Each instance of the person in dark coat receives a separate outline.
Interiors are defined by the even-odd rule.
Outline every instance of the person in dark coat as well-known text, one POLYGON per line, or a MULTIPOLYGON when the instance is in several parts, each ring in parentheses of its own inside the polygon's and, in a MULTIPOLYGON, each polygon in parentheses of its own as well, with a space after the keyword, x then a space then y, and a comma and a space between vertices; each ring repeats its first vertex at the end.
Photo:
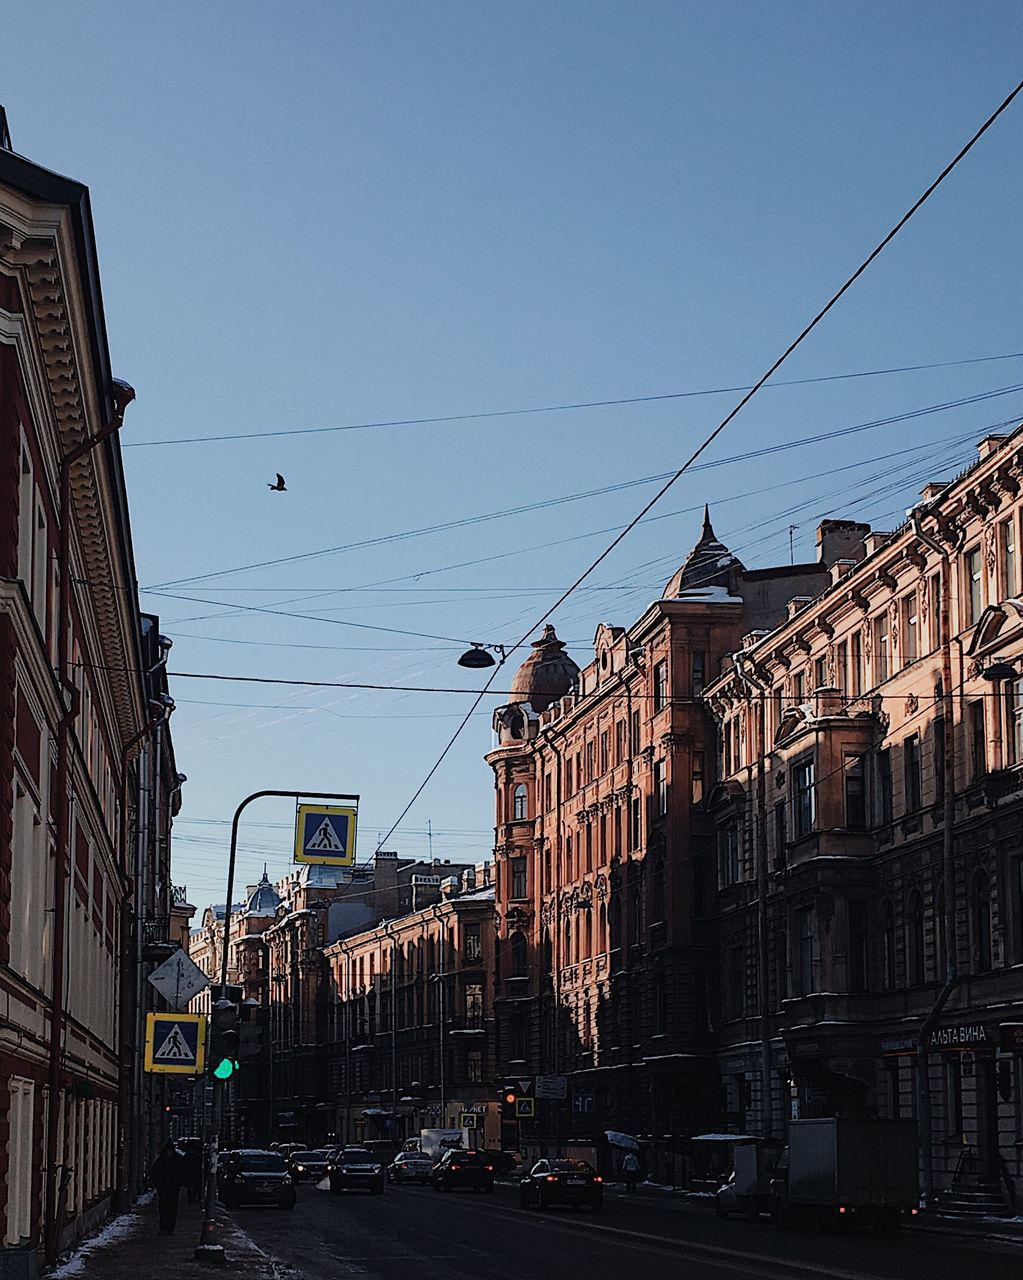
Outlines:
POLYGON ((191 1204, 195 1203, 201 1199, 201 1195, 203 1172, 203 1162, 201 1146, 197 1141, 192 1141, 184 1152, 182 1169, 184 1183, 187 1195, 187 1203, 191 1204))
POLYGON ((173 1142, 168 1141, 163 1148, 160 1155, 154 1163, 150 1173, 150 1179, 158 1197, 160 1234, 172 1234, 175 1228, 180 1190, 184 1179, 183 1162, 173 1142))

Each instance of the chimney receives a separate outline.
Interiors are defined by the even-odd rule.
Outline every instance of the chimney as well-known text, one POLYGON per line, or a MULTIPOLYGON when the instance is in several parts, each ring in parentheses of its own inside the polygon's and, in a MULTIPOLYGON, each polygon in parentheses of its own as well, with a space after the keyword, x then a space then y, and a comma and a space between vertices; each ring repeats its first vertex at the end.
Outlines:
POLYGON ((891 536, 890 532, 875 531, 868 534, 865 539, 865 546, 867 555, 871 555, 883 545, 891 536))
POLYGON ((440 884, 440 895, 444 900, 459 896, 460 884, 458 877, 454 876, 444 877, 440 884))
POLYGON ((816 537, 818 560, 829 570, 838 559, 850 560, 855 563, 863 559, 865 554, 864 539, 870 532, 870 525, 849 520, 824 520, 818 527, 816 537))
POLYGON ((944 491, 947 486, 941 482, 928 482, 921 490, 921 496, 924 501, 931 501, 944 491))
POLYGON ((849 559, 837 559, 830 567, 830 577, 832 584, 834 584, 855 568, 857 562, 849 559))
POLYGON ((983 438, 977 445, 978 454, 980 459, 985 459, 998 450, 1008 437, 1006 435, 992 434, 983 438))
POLYGON ((790 619, 794 617, 811 603, 812 597, 808 596, 794 596, 787 601, 787 617, 790 619))
POLYGON ((396 852, 377 850, 374 856, 374 873, 373 882, 376 892, 370 901, 377 919, 392 918, 399 914, 398 887, 398 856, 396 852))
POLYGON ((411 880, 411 894, 410 909, 414 912, 439 901, 441 896, 441 878, 436 876, 412 875, 411 880))

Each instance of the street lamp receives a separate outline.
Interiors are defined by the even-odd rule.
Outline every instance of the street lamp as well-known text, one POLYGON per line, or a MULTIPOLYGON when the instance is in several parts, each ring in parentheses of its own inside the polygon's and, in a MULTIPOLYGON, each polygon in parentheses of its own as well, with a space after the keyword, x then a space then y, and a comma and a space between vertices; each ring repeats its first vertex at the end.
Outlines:
POLYGON ((504 645, 497 644, 487 645, 473 642, 469 650, 462 654, 458 660, 458 665, 472 669, 486 669, 496 665, 494 654, 498 654, 502 664, 507 657, 504 645))

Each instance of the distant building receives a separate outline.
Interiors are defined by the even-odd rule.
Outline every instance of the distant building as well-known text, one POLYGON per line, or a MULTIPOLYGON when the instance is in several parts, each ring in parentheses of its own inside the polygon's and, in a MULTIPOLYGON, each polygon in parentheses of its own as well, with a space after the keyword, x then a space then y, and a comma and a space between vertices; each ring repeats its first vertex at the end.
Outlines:
MULTIPOLYGON (((399 1143, 424 1128, 461 1127, 471 1115, 470 1146, 499 1146, 501 1134, 493 1055, 494 891, 489 882, 489 863, 440 879, 431 903, 334 943, 325 949, 329 975, 322 1015, 329 1076, 327 1094, 332 1103, 320 1121, 341 1142, 385 1138, 399 1143)), ((324 1126, 317 1135, 321 1141, 329 1134, 324 1126)))
POLYGON ((741 1130, 782 1133, 789 1115, 916 1117, 934 1185, 951 1202, 968 1187, 974 1204, 1005 1210, 1023 1191, 1023 589, 1020 566, 1023 440, 1023 429, 980 441, 978 461, 951 483, 926 486, 918 513, 894 533, 869 532, 830 568, 829 586, 773 630, 747 635, 702 695, 720 724, 719 782, 704 804, 715 828, 705 847, 705 913, 713 918, 714 960, 709 1012, 723 1078, 727 1123, 741 1130))

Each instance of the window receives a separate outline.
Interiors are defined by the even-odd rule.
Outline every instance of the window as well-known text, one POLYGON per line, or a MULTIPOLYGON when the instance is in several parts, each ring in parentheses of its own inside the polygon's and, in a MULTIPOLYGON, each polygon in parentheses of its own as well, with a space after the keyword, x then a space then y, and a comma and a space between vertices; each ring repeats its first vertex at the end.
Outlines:
MULTIPOLYGON (((467 1027, 478 1027, 483 1025, 483 985, 478 983, 466 984, 464 991, 464 1011, 465 1023, 467 1027)), ((514 938, 513 940, 513 972, 518 972, 514 965, 514 938)), ((515 938, 522 938, 523 944, 525 940, 521 934, 516 934, 515 938)))
POLYGON ((477 1084, 482 1083, 483 1076, 482 1057, 482 1052, 479 1050, 472 1050, 467 1054, 466 1072, 468 1084, 477 1084))
POLYGON ((798 839, 812 832, 815 820, 815 796, 814 763, 812 757, 796 763, 792 768, 793 788, 793 806, 795 837, 798 839))
POLYGON ((890 673, 889 628, 887 611, 874 618, 873 625, 874 655, 873 653, 874 673, 873 685, 877 685, 887 680, 890 673))
POLYGON ((619 720, 615 726, 615 763, 621 763, 625 758, 626 751, 625 742, 625 737, 626 725, 624 720, 619 720))
POLYGON ((946 1098, 948 1138, 959 1140, 963 1135, 962 1066, 959 1054, 945 1054, 946 1098))
POLYGON ((663 922, 668 914, 668 905, 666 887, 666 876, 663 856, 658 856, 654 862, 651 878, 650 888, 651 896, 651 914, 654 922, 663 922))
POLYGON ((904 807, 906 813, 916 812, 921 806, 921 767, 919 735, 913 734, 905 739, 903 747, 904 782, 904 807))
POLYGON ((787 845, 788 841, 786 805, 783 799, 774 806, 775 853, 774 864, 776 870, 784 869, 787 859, 787 845))
POLYGON ((591 740, 586 743, 585 749, 586 765, 586 782, 588 783, 593 781, 596 775, 596 745, 595 741, 591 740))
POLYGON ((631 718, 631 750, 633 755, 638 754, 641 749, 641 718, 639 710, 633 710, 631 718))
POLYGON ((1002 522, 1000 529, 1001 571, 1001 593, 1003 598, 1015 597, 1017 590, 1016 539, 1013 517, 1002 522))
POLYGON ((745 1011, 745 961, 744 948, 740 945, 728 948, 726 958, 725 1018, 729 1020, 742 1017, 745 1011))
POLYGON ((567 834, 565 840, 565 868, 567 879, 570 880, 574 879, 573 862, 573 839, 571 834, 567 834))
POLYGON ((655 714, 662 710, 667 705, 668 695, 668 668, 666 660, 662 660, 655 665, 654 670, 653 705, 653 710, 655 714))
POLYGON ((691 801, 694 806, 702 804, 704 793, 704 752, 693 752, 692 757, 692 790, 691 801))
POLYGON ((663 972, 658 971, 654 974, 652 995, 653 1029, 653 1035, 661 1035, 665 1033, 667 1028, 667 995, 665 978, 663 972))
POLYGON ((794 674, 792 678, 793 701, 797 705, 802 704, 805 700, 805 674, 802 670, 794 674))
POLYGON ((919 637, 917 595, 913 592, 902 600, 902 633, 903 667, 916 661, 919 656, 919 637))
POLYGON ((642 908, 642 887, 640 875, 634 864, 630 894, 630 908, 631 912, 630 929, 630 944, 638 945, 641 939, 643 915, 642 908))
POLYGON ((593 830, 592 823, 587 822, 585 826, 585 840, 584 844, 585 856, 585 870, 588 872, 593 869, 593 830))
POLYGON ((868 990, 868 976, 869 972, 868 953, 869 938, 868 931, 867 902, 860 900, 851 900, 848 904, 848 934, 849 956, 848 964, 849 992, 854 993, 862 993, 868 990))
POLYGON ((860 755, 845 755, 844 760, 846 825, 850 830, 862 830, 866 828, 866 803, 864 757, 860 755))
POLYGON ((525 857, 514 857, 510 860, 511 866, 511 899, 520 900, 527 898, 527 861, 525 857))
POLYGON ((665 764, 662 760, 654 763, 654 792, 658 815, 664 816, 667 812, 668 802, 668 793, 665 764))
POLYGON ((929 579, 930 609, 931 644, 932 649, 938 648, 941 642, 941 612, 942 604, 941 579, 940 574, 935 574, 929 579))
POLYGON ((527 790, 526 785, 520 783, 515 787, 513 795, 513 820, 518 821, 526 819, 528 815, 527 790))
POLYGON ((882 748, 877 755, 877 773, 878 777, 877 800, 877 819, 880 825, 886 825, 891 823, 893 814, 892 803, 892 780, 890 748, 882 748))
POLYGON ((692 676, 691 683, 692 695, 695 697, 700 695, 705 685, 705 652, 701 650, 693 650, 691 654, 691 664, 692 676))
POLYGON ((945 748, 945 720, 943 716, 935 717, 932 729, 934 787, 935 803, 940 803, 944 800, 945 792, 945 767, 946 763, 945 748))
POLYGON ((631 848, 635 850, 640 848, 642 843, 642 798, 637 796, 632 798, 631 813, 631 848))
POLYGON ((907 911, 906 930, 908 982, 910 986, 922 985, 925 981, 925 952, 923 899, 918 892, 914 892, 910 898, 907 911))
POLYGON ((856 631, 851 638, 851 660, 849 676, 849 694, 855 698, 863 692, 863 660, 862 635, 861 631, 856 631))
POLYGON ((1015 882, 1014 889, 1015 898, 1014 905, 1016 931, 1016 956, 1017 962, 1023 961, 1023 855, 1015 858, 1014 869, 1015 882))
POLYGON ((482 957, 481 934, 481 926, 478 922, 474 924, 466 924, 464 928, 463 939, 464 958, 468 961, 478 961, 482 957))
POLYGON ((964 557, 964 604, 965 614, 963 622, 964 627, 969 627, 977 621, 982 611, 982 557, 979 545, 967 552, 964 557))
POLYGON ((882 907, 882 981, 885 990, 892 991, 896 989, 897 980, 896 973, 896 948, 894 910, 891 901, 885 901, 882 907))
POLYGON ((610 730, 605 730, 601 732, 600 743, 600 768, 601 774, 606 773, 610 766, 610 730))
POLYGON ((978 871, 974 877, 971 896, 971 917, 974 973, 985 973, 992 969, 991 906, 990 884, 986 872, 978 871))
POLYGON ((821 656, 814 660, 814 688, 817 689, 828 687, 827 662, 826 656, 821 656))
POLYGON ((986 771, 985 709, 983 700, 977 700, 967 705, 967 723, 971 772, 971 776, 975 779, 983 775, 986 771))
POLYGON ((836 683, 838 688, 843 695, 848 694, 849 690, 848 683, 848 644, 845 640, 838 644, 836 652, 836 683))
POLYGON ((576 784, 578 789, 582 789, 585 784, 586 780, 583 767, 583 755, 582 751, 577 751, 575 757, 576 784))
POLYGON ((1007 682, 1005 694, 1005 751, 1007 764, 1018 764, 1023 762, 1023 677, 1007 682))
POLYGON ((740 828, 737 820, 733 820, 719 833, 719 865, 718 886, 721 890, 739 882, 741 876, 741 849, 740 828))
POLYGON ((783 1001, 789 997, 788 953, 788 940, 786 930, 780 930, 775 939, 775 970, 778 1002, 783 1001))
POLYGON ((565 761, 565 783, 566 795, 570 796, 574 793, 573 778, 573 764, 572 759, 569 755, 565 761))
POLYGON ((899 1058, 895 1057, 886 1061, 885 1066, 887 1081, 888 1103, 888 1119, 900 1119, 902 1114, 901 1101, 901 1064, 899 1058))
POLYGON ((796 994, 802 996, 808 995, 815 989, 813 962, 814 924, 814 911, 812 907, 805 907, 795 913, 797 930, 796 981, 797 987, 796 994))
POLYGON ((511 959, 511 977, 523 977, 528 975, 528 950, 525 935, 521 932, 514 932, 509 940, 511 959))

